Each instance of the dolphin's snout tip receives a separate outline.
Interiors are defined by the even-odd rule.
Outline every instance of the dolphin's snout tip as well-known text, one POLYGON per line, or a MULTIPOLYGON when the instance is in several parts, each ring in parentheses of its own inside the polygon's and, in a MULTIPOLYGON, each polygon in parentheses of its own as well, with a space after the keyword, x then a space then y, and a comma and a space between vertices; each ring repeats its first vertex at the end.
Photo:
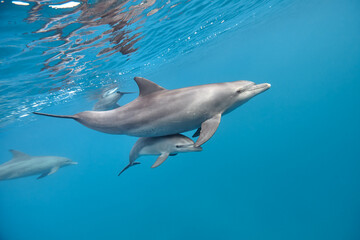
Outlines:
POLYGON ((257 94, 267 90, 271 87, 271 84, 267 83, 263 83, 259 84, 251 85, 247 90, 256 92, 257 94))
POLYGON ((202 151, 202 147, 196 143, 193 145, 194 150, 195 149, 201 149, 202 151))
POLYGON ((198 151, 202 151, 204 149, 200 146, 194 148, 198 151))
POLYGON ((267 83, 262 83, 264 84, 259 84, 257 85, 260 90, 261 88, 265 90, 269 89, 270 87, 271 89, 271 84, 267 83))
POLYGON ((79 163, 77 162, 71 162, 72 165, 77 165, 79 163))

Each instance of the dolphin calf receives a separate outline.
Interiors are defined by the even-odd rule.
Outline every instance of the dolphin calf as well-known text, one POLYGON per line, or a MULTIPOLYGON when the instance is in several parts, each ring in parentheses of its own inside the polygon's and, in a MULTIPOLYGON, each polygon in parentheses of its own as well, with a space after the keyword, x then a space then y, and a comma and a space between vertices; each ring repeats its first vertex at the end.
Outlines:
POLYGON ((93 108, 94 111, 102 111, 111 110, 119 107, 121 106, 117 103, 124 94, 129 94, 132 92, 123 92, 117 91, 117 88, 113 88, 104 92, 101 97, 95 104, 93 108))
POLYGON ((124 106, 108 111, 88 111, 82 112, 72 115, 57 115, 34 112, 35 114, 53 117, 74 119, 89 128, 102 132, 112 134, 122 134, 140 137, 153 137, 171 135, 197 129, 199 137, 194 146, 200 146, 210 139, 218 128, 222 116, 229 113, 255 96, 269 89, 271 85, 267 83, 259 84, 249 81, 241 81, 218 83, 195 86, 171 90, 166 89, 146 79, 139 77, 134 78, 139 88, 139 97, 124 106))
POLYGON ((39 179, 54 173, 60 168, 65 166, 77 164, 77 162, 74 162, 69 159, 64 157, 50 156, 31 156, 16 150, 10 150, 13 156, 11 160, 0 165, 0 180, 6 180, 23 177, 40 174, 40 176, 36 179, 39 179))
POLYGON ((118 175, 122 173, 127 169, 132 166, 140 163, 135 161, 138 157, 145 155, 160 155, 152 166, 152 168, 158 167, 160 165, 169 157, 167 156, 173 156, 179 153, 188 152, 193 152, 202 151, 201 147, 194 147, 194 141, 187 137, 181 134, 176 134, 174 135, 165 136, 157 137, 145 137, 139 138, 137 142, 134 145, 130 152, 129 159, 129 163, 118 175))

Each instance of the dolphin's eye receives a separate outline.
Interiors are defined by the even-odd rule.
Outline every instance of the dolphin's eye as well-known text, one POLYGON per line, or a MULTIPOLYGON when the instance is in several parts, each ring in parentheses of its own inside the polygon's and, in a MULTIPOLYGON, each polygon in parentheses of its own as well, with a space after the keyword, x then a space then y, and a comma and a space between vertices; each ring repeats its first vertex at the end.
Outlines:
POLYGON ((177 145, 174 147, 179 148, 183 147, 181 146, 183 145, 177 145))
POLYGON ((235 92, 239 94, 243 92, 245 90, 239 89, 235 92))

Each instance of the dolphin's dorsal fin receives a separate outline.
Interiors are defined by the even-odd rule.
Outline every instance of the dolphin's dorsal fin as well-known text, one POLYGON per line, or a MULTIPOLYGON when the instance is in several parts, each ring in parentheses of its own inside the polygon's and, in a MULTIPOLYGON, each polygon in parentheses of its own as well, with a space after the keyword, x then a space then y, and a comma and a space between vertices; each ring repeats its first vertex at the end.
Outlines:
POLYGON ((158 157, 156 161, 151 167, 152 168, 158 167, 160 165, 168 158, 169 154, 170 153, 166 152, 164 153, 163 153, 158 157))
POLYGON ((11 160, 11 161, 15 161, 24 160, 30 158, 31 156, 22 152, 15 150, 10 149, 12 150, 8 150, 12 153, 13 157, 11 160))
POLYGON ((134 79, 136 82, 139 88, 139 96, 145 96, 152 93, 159 91, 166 90, 166 89, 158 85, 151 81, 141 77, 135 77, 134 79))

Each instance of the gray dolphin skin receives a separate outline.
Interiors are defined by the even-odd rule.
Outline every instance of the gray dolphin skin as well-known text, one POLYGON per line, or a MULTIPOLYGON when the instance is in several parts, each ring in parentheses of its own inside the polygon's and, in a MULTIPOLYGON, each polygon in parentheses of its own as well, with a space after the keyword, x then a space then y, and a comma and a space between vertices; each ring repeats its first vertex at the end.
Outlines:
POLYGON ((170 156, 173 156, 179 153, 191 152, 195 152, 202 151, 201 147, 194 147, 194 141, 187 137, 181 134, 176 134, 174 135, 158 137, 145 137, 139 138, 137 142, 134 145, 130 152, 129 159, 129 163, 118 175, 122 173, 127 169, 132 166, 140 163, 135 161, 138 157, 145 155, 160 155, 152 166, 152 168, 158 167, 160 165, 170 156))
POLYGON ((22 152, 14 150, 10 150, 13 156, 11 160, 0 165, 0 180, 6 180, 18 178, 25 177, 33 175, 41 175, 36 179, 39 179, 54 173, 60 168, 66 166, 77 164, 77 162, 74 162, 69 159, 64 157, 52 156, 31 156, 22 152))
POLYGON ((135 77, 134 79, 138 86, 140 91, 139 97, 124 106, 108 111, 88 111, 82 112, 72 115, 57 115, 34 112, 35 114, 61 118, 69 118, 75 120, 89 128, 102 132, 110 134, 122 134, 140 137, 153 137, 170 135, 184 132, 200 128, 199 133, 199 137, 194 146, 199 146, 203 144, 211 138, 219 125, 222 116, 229 113, 249 100, 253 97, 269 89, 271 85, 267 83, 259 84, 249 81, 239 81, 209 84, 189 87, 171 90, 166 89, 148 80, 140 77, 135 77))
POLYGON ((117 88, 114 88, 109 90, 104 92, 104 93, 101 97, 95 104, 93 108, 94 111, 105 111, 114 109, 119 107, 121 106, 117 103, 124 94, 129 94, 132 92, 123 92, 117 91, 117 88))

